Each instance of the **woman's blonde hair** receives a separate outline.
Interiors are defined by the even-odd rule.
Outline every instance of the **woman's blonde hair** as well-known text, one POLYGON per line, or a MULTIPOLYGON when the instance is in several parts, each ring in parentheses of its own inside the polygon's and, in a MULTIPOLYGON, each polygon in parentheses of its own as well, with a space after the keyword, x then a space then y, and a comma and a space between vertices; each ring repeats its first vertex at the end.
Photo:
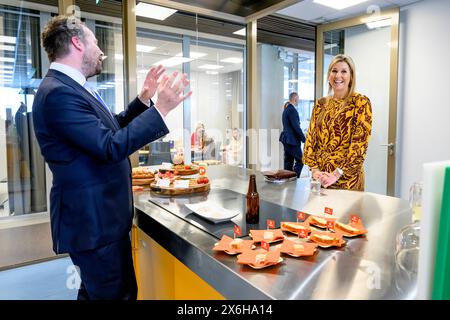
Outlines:
MULTIPOLYGON (((349 89, 347 94, 344 98, 344 100, 346 100, 354 93, 356 84, 356 78, 355 65, 351 57, 347 56, 343 54, 337 54, 331 62, 328 69, 327 79, 329 79, 332 70, 335 65, 340 62, 344 62, 349 66, 350 72, 350 78, 349 89)), ((330 83, 328 83, 328 94, 331 95, 332 89, 332 87, 330 83)))

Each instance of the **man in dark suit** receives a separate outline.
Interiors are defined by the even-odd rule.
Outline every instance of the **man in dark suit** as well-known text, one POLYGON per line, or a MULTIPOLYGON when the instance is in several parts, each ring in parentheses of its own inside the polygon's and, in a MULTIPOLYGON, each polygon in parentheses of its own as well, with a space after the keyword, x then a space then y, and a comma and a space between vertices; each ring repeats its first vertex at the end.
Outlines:
POLYGON ((283 131, 281 133, 279 141, 284 145, 284 169, 296 172, 299 178, 303 167, 302 157, 301 142, 305 143, 305 137, 300 127, 299 115, 294 106, 298 104, 299 97, 296 92, 292 92, 289 96, 289 102, 286 103, 282 116, 283 131))
POLYGON ((131 166, 128 156, 150 142, 162 137, 169 132, 163 117, 191 94, 182 95, 189 82, 184 74, 178 78, 176 73, 170 76, 165 75, 162 66, 150 70, 146 77, 142 91, 128 106, 125 111, 117 115, 112 114, 97 92, 86 86, 86 79, 100 73, 102 69, 103 53, 99 48, 94 34, 76 17, 58 16, 49 21, 42 34, 42 44, 48 55, 51 65, 36 94, 33 105, 33 118, 36 135, 41 151, 53 174, 53 180, 50 197, 50 211, 53 248, 56 253, 69 253, 73 262, 79 269, 81 284, 77 299, 136 299, 137 289, 131 253, 130 233, 133 214, 133 204, 131 182, 131 166), (158 91, 158 99, 155 105, 150 99, 158 91))

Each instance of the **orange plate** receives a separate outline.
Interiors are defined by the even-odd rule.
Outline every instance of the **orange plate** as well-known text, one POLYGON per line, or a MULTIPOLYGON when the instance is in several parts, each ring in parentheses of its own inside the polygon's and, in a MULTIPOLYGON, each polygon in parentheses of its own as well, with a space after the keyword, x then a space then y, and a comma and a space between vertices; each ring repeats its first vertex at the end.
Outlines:
POLYGON ((293 240, 286 239, 282 244, 280 250, 281 253, 284 253, 290 255, 294 257, 308 256, 312 256, 316 252, 318 244, 309 242, 291 241, 293 240), (296 244, 300 244, 304 246, 304 251, 298 253, 294 251, 294 245, 296 244))
POLYGON ((259 242, 264 241, 268 243, 271 243, 283 240, 285 238, 283 234, 281 229, 272 229, 268 230, 250 230, 250 234, 249 234, 252 238, 254 242, 259 242), (264 239, 264 233, 267 232, 273 232, 274 237, 270 240, 268 239, 264 239))
POLYGON ((284 260, 280 256, 280 250, 272 251, 266 251, 262 249, 257 250, 250 250, 238 255, 237 263, 241 264, 245 264, 255 269, 259 269, 278 264, 284 260), (256 263, 256 256, 260 254, 266 254, 266 259, 264 263, 256 263))
POLYGON ((233 249, 230 247, 230 243, 234 240, 232 238, 225 235, 224 234, 222 238, 213 249, 215 251, 223 251, 229 254, 235 254, 240 253, 251 250, 253 246, 253 240, 243 240, 242 243, 242 247, 239 249, 233 249))
POLYGON ((346 242, 343 240, 343 236, 342 233, 338 232, 325 232, 314 230, 313 229, 310 236, 310 240, 318 244, 320 247, 324 248, 333 247, 331 246, 341 247, 346 242), (335 238, 335 239, 333 243, 329 243, 323 242, 313 237, 315 234, 326 235, 335 238))

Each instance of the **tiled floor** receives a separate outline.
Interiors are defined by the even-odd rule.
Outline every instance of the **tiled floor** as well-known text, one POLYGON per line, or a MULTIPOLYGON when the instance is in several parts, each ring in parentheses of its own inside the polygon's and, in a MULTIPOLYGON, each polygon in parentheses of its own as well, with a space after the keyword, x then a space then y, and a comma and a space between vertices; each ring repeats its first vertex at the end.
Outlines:
POLYGON ((75 300, 77 296, 76 280, 74 274, 75 270, 70 258, 66 257, 31 265, 3 271, 0 272, 0 300, 75 300))

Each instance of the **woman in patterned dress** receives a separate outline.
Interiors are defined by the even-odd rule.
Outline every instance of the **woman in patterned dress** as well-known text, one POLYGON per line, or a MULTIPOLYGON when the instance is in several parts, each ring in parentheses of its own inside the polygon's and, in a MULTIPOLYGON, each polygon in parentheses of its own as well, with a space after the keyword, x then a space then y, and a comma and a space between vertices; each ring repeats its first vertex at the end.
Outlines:
POLYGON ((313 110, 304 148, 303 162, 310 167, 313 179, 320 181, 325 188, 346 189, 364 191, 364 171, 363 166, 371 133, 372 123, 372 110, 369 98, 355 91, 355 67, 351 58, 344 55, 337 55, 330 64, 328 71, 329 95, 318 100, 313 110))

